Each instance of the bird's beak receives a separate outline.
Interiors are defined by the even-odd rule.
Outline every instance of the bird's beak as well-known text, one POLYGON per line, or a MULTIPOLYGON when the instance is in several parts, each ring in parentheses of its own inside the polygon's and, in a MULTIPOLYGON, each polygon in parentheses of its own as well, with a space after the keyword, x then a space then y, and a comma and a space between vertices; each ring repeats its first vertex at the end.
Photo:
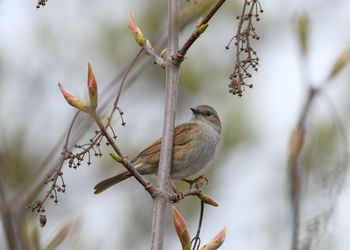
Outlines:
POLYGON ((200 114, 201 113, 198 109, 194 108, 191 108, 191 109, 194 114, 200 114))

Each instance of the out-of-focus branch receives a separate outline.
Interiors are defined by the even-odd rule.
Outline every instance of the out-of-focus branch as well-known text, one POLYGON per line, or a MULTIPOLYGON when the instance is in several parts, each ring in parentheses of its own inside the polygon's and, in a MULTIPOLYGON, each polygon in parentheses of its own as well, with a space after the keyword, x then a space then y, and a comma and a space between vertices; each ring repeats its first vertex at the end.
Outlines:
POLYGON ((8 249, 23 249, 22 243, 18 235, 18 228, 16 227, 17 223, 14 221, 15 219, 13 208, 10 207, 11 202, 10 204, 7 200, 6 194, 3 185, 1 177, 5 176, 2 172, 0 167, 0 200, 0 210, 3 227, 3 228, 5 235, 5 239, 7 243, 8 247, 8 249))
POLYGON ((179 73, 179 65, 175 64, 172 58, 176 53, 178 49, 179 33, 179 10, 180 8, 178 0, 168 0, 168 42, 167 51, 166 74, 166 93, 165 100, 164 121, 160 156, 160 160, 158 168, 158 176, 157 185, 159 192, 155 197, 153 211, 152 234, 152 241, 151 250, 163 250, 165 227, 166 209, 168 205, 168 187, 170 172, 172 157, 174 133, 175 115, 175 110, 177 98, 177 92, 179 73))
POLYGON ((299 37, 301 79, 302 85, 307 87, 308 93, 296 125, 290 137, 290 145, 288 163, 289 185, 292 219, 292 250, 298 250, 300 246, 301 200, 302 178, 303 173, 302 164, 302 155, 305 142, 305 138, 307 126, 306 123, 309 116, 316 96, 319 90, 313 87, 312 86, 309 69, 308 58, 308 35, 309 23, 306 15, 298 17, 297 28, 298 39, 299 37))
POLYGON ((310 87, 307 99, 304 105, 299 119, 295 129, 292 133, 290 139, 290 146, 288 163, 290 194, 292 213, 292 250, 298 250, 299 248, 300 225, 301 215, 301 191, 302 185, 301 181, 302 177, 302 166, 301 161, 303 149, 305 144, 306 126, 306 122, 311 112, 312 107, 316 96, 317 90, 311 87, 310 87))
MULTIPOLYGON (((307 132, 307 122, 309 118, 317 96, 318 96, 323 92, 326 85, 350 60, 350 48, 345 49, 340 55, 329 75, 326 81, 318 85, 320 87, 313 87, 310 76, 308 60, 308 45, 309 21, 307 15, 305 14, 299 17, 297 21, 297 27, 300 49, 300 60, 302 80, 303 86, 307 86, 307 96, 303 106, 295 128, 290 137, 290 145, 288 163, 290 198, 292 214, 292 243, 291 250, 297 250, 301 249, 300 239, 301 223, 301 204, 302 182, 303 171, 302 158, 304 152, 305 140, 307 132)), ((348 164, 349 155, 345 155, 345 160, 344 164, 348 164)))

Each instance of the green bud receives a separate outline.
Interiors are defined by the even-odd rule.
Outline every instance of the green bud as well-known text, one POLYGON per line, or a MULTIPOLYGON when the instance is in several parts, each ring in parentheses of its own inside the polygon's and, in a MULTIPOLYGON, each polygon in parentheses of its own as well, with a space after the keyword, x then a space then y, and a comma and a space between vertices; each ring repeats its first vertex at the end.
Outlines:
POLYGON ((205 24, 200 25, 200 26, 197 30, 198 33, 201 34, 207 29, 208 25, 207 23, 205 24))
POLYGON ((118 154, 111 152, 108 154, 116 161, 120 163, 122 163, 122 159, 118 154))

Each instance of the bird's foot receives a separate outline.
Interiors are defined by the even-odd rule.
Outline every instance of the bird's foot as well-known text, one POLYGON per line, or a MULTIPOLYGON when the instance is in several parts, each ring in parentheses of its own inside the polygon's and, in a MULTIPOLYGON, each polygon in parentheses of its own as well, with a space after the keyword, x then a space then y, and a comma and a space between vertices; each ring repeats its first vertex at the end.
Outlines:
POLYGON ((173 191, 176 196, 176 200, 177 200, 176 202, 181 200, 185 197, 184 196, 183 192, 179 190, 176 186, 173 181, 170 180, 170 183, 173 191))
POLYGON ((180 179, 183 181, 189 184, 190 186, 190 190, 193 187, 198 189, 204 185, 205 183, 207 186, 208 182, 208 178, 203 175, 200 176, 196 178, 191 180, 189 179, 180 179))

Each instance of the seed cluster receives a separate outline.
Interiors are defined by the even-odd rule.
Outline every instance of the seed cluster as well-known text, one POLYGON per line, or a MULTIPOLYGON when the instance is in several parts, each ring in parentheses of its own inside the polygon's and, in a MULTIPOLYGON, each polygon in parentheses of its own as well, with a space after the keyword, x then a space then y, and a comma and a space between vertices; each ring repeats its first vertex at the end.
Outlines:
MULTIPOLYGON (((46 222, 44 203, 49 199, 53 200, 57 205, 58 201, 58 193, 66 193, 66 185, 63 178, 63 172, 61 171, 63 163, 67 160, 68 162, 68 167, 76 169, 79 167, 86 157, 88 157, 87 165, 90 166, 91 164, 91 156, 100 157, 102 156, 101 143, 104 137, 101 131, 95 131, 95 135, 90 139, 88 143, 79 145, 77 144, 73 147, 79 151, 79 152, 74 153, 66 148, 64 150, 62 153, 63 160, 59 168, 51 175, 47 175, 47 176, 44 182, 45 186, 49 184, 49 189, 46 193, 45 197, 41 200, 37 200, 32 203, 29 207, 33 212, 37 212, 40 216, 39 221, 40 226, 45 226, 46 222)), ((115 140, 117 137, 113 129, 110 125, 109 127, 115 140)), ((109 145, 109 142, 106 142, 106 145, 109 145)))
MULTIPOLYGON (((257 35, 256 30, 254 26, 254 22, 258 22, 260 19, 260 14, 264 12, 259 1, 260 0, 246 0, 243 7, 242 14, 236 18, 239 22, 236 35, 232 39, 234 43, 236 50, 235 54, 236 58, 236 62, 234 66, 234 69, 229 78, 230 79, 229 88, 229 92, 235 95, 242 96, 245 87, 253 88, 253 84, 246 83, 246 79, 250 79, 252 75, 251 71, 258 71, 259 62, 260 60, 258 56, 256 50, 252 49, 251 40, 259 40, 260 36, 257 35)), ((229 50, 229 45, 225 47, 229 50)))
POLYGON ((38 9, 45 6, 47 1, 49 0, 38 0, 38 2, 36 6, 37 10, 38 9))

